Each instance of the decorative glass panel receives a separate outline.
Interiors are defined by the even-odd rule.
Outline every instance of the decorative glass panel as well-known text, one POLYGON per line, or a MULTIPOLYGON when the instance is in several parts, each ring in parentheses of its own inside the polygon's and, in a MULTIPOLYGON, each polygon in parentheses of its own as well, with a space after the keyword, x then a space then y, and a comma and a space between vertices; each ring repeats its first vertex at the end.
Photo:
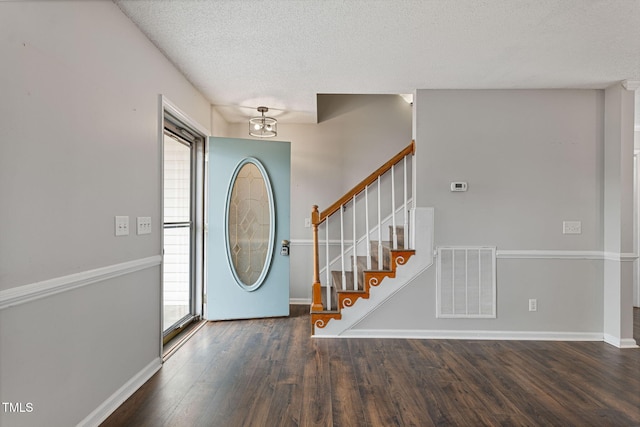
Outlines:
POLYGON ((232 271, 239 285, 247 290, 255 290, 261 285, 267 273, 270 264, 273 247, 274 225, 274 216, 272 191, 266 172, 260 163, 255 159, 245 159, 238 166, 231 181, 227 206, 227 251, 232 271))

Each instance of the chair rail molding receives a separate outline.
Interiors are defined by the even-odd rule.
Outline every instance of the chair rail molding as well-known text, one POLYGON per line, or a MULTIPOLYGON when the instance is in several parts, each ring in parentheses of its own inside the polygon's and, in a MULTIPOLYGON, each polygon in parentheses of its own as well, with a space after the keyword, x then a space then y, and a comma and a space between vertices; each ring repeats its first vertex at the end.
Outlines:
POLYGON ((630 253, 620 253, 597 251, 560 250, 559 250, 496 250, 496 258, 501 259, 556 259, 579 260, 604 260, 626 262, 632 262, 638 258, 638 254, 630 253))
POLYGON ((16 287, 0 291, 0 310, 4 309, 81 287, 138 271, 160 265, 162 261, 162 255, 156 255, 150 257, 134 260, 68 275, 26 285, 16 287))

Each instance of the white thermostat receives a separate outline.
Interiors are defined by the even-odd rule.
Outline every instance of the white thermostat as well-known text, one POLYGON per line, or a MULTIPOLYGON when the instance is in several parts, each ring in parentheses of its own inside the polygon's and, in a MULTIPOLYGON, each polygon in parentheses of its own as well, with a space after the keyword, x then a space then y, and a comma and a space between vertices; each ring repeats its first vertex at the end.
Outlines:
POLYGON ((452 192, 462 192, 467 191, 468 185, 467 187, 467 182, 452 182, 450 187, 452 192))

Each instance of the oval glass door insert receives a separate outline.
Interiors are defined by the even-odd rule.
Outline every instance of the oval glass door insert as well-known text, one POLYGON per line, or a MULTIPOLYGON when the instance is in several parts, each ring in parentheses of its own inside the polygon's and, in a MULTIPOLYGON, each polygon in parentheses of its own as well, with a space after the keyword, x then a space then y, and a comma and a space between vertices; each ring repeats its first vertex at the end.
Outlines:
POLYGON ((246 158, 241 161, 236 168, 232 177, 228 191, 226 213, 226 240, 227 254, 230 267, 236 281, 240 287, 248 291, 256 290, 261 286, 265 279, 271 263, 275 233, 275 215, 272 188, 266 171, 261 163, 255 158, 246 158))

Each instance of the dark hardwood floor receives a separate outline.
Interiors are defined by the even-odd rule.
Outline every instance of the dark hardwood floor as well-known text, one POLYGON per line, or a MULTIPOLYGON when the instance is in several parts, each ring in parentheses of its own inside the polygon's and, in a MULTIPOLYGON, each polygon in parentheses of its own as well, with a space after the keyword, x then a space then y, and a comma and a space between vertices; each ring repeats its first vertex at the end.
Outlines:
MULTIPOLYGON (((308 306, 292 306, 292 317, 284 318, 209 323, 168 360, 160 371, 104 422, 103 426, 409 426, 484 426, 640 426, 640 349, 623 350, 598 342, 469 341, 386 339, 310 339, 308 306)), ((640 309, 634 309, 635 338, 640 342, 640 309)))

